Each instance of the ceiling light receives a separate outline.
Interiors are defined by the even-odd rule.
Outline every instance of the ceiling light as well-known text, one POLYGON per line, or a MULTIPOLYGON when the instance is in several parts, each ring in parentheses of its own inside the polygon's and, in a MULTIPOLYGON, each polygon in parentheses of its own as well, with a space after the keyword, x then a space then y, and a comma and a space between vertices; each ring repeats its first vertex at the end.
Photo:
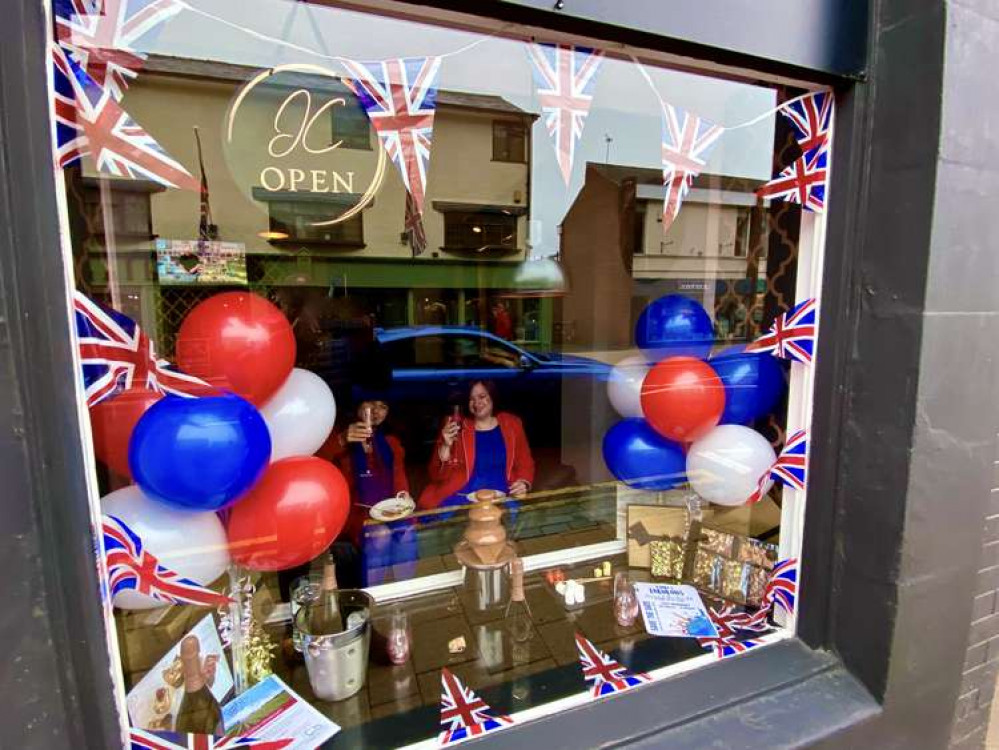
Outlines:
POLYGON ((288 239, 290 235, 286 232, 270 230, 271 231, 262 231, 258 233, 258 236, 266 240, 281 240, 288 239))

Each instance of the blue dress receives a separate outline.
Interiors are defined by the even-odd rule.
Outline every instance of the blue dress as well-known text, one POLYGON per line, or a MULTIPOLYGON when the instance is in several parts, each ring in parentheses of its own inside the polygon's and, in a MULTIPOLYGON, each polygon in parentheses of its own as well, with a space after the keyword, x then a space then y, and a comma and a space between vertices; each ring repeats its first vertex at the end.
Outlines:
POLYGON ((506 448, 500 427, 498 425, 492 429, 483 431, 475 431, 475 463, 469 480, 460 491, 445 499, 441 506, 465 505, 471 502, 466 495, 481 489, 493 489, 505 494, 508 490, 506 475, 506 448))

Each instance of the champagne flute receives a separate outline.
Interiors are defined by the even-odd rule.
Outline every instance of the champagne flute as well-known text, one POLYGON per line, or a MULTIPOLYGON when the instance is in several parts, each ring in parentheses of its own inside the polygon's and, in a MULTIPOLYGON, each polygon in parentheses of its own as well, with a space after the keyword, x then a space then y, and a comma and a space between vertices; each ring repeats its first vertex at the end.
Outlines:
POLYGON ((454 441, 451 446, 448 464, 451 466, 457 466, 459 463, 457 456, 457 443, 460 437, 460 433, 462 417, 460 405, 453 405, 451 417, 449 419, 450 423, 458 425, 459 432, 456 436, 454 441))
MULTIPOLYGON (((371 463, 373 452, 373 439, 367 436, 362 442, 362 448, 364 453, 365 463, 364 469, 359 474, 360 477, 369 478, 373 476, 371 469, 371 463)), ((364 404, 362 408, 362 422, 369 431, 373 429, 372 416, 373 411, 370 404, 364 404)))

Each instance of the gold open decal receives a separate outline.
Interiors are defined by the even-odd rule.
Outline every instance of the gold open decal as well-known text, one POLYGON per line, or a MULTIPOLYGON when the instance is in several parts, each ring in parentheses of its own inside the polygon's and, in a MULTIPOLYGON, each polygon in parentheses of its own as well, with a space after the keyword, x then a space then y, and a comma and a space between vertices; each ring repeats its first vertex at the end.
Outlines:
MULTIPOLYGON (((279 101, 269 119, 269 137, 261 150, 267 154, 267 162, 256 172, 256 179, 261 189, 269 193, 298 193, 355 195, 355 170, 316 164, 320 157, 328 157, 342 146, 343 140, 317 145, 316 131, 322 141, 321 123, 331 122, 338 109, 347 106, 346 98, 335 96, 314 107, 313 94, 306 86, 298 85, 284 87, 293 89, 279 101)), ((337 74, 320 66, 308 64, 285 64, 263 71, 240 88, 228 111, 226 125, 226 144, 232 147, 238 115, 248 96, 260 85, 283 73, 296 73, 341 80, 337 74)), ((327 226, 348 220, 366 207, 380 188, 385 173, 386 153, 378 144, 377 162, 371 180, 353 205, 329 220, 310 222, 311 226, 327 226)))

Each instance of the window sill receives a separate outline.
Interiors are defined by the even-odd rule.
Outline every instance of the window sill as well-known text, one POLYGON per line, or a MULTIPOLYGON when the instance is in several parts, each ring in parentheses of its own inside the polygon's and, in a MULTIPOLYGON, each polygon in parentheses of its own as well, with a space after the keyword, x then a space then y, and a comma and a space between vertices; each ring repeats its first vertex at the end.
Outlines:
POLYGON ((675 750, 703 750, 706 746, 735 747, 745 750, 805 747, 849 726, 868 721, 882 711, 880 706, 832 653, 812 650, 794 638, 684 674, 507 729, 481 741, 483 746, 496 750, 543 746, 547 750, 578 750, 580 737, 587 737, 587 747, 668 748, 675 750))

